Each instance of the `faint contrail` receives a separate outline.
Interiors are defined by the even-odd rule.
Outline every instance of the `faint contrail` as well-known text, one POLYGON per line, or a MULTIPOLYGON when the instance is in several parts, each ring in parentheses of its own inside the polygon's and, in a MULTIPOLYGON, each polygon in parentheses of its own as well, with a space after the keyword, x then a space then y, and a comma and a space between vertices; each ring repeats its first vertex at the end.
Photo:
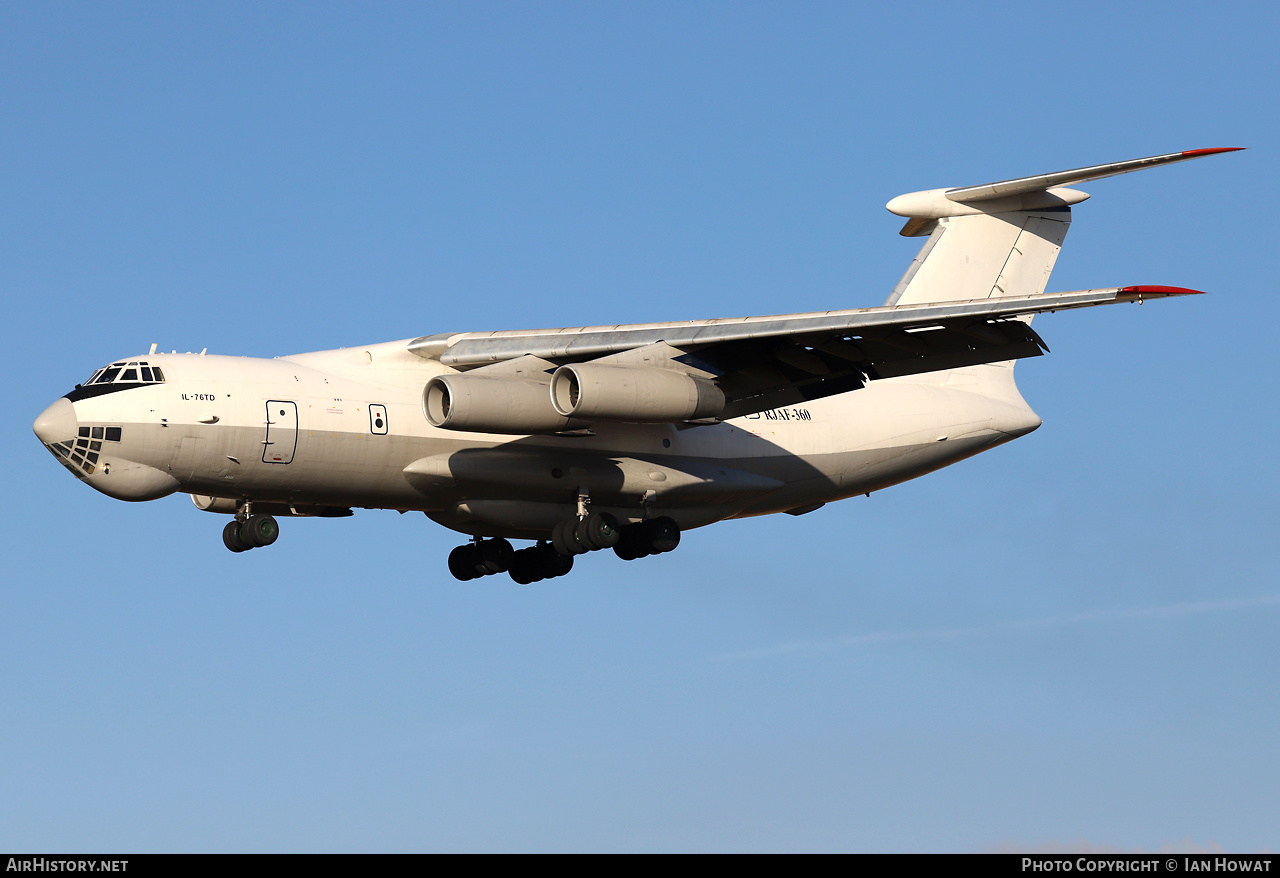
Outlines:
POLYGON ((881 631, 817 641, 802 641, 783 644, 772 647, 717 656, 714 660, 725 661, 768 657, 797 653, 825 653, 862 645, 929 640, 950 640, 991 634, 1090 622, 1152 617, 1189 615, 1199 613, 1280 605, 1280 595, 1267 595, 1251 598, 1189 602, 1160 607, 1092 610, 1074 614, 1029 620, 1020 620, 965 627, 881 631))

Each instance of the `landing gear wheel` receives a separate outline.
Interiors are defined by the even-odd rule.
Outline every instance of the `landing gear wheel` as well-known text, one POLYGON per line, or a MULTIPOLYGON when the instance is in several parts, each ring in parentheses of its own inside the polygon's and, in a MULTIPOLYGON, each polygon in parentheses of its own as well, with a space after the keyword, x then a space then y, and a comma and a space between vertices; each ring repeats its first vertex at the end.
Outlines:
POLYGON ((460 581, 468 581, 479 576, 476 570, 476 560, 474 556, 474 545, 467 544, 453 548, 448 557, 448 567, 451 574, 460 581))
POLYGON ((540 543, 535 546, 520 550, 514 553, 508 572, 514 582, 521 585, 526 585, 546 579, 566 575, 573 567, 573 557, 561 553, 549 543, 540 543))
POLYGON ((679 545, 681 533, 677 523, 671 518, 663 516, 642 523, 642 533, 647 547, 654 553, 664 553, 672 551, 679 545))
POLYGON ((572 520, 558 522, 553 528, 551 544, 558 553, 565 556, 571 556, 578 553, 575 537, 572 528, 576 528, 576 521, 572 520))
POLYGON ((550 544, 540 543, 532 550, 538 554, 539 563, 545 578, 552 578, 565 575, 571 570, 574 562, 572 556, 561 555, 550 544))
POLYGON ((586 553, 593 550, 593 546, 585 541, 581 528, 581 522, 577 519, 570 519, 557 524, 553 531, 552 545, 557 552, 566 556, 571 556, 586 553))
POLYGON ((593 550, 610 548, 616 545, 620 537, 620 530, 617 520, 610 513, 591 513, 585 518, 578 522, 576 529, 577 540, 593 550))
POLYGON ((568 574, 573 569, 574 561, 572 557, 560 557, 554 566, 555 572, 555 576, 563 576, 568 574))
POLYGON ((637 559, 644 554, 638 538, 639 525, 630 525, 622 528, 621 537, 618 542, 613 548, 614 553, 621 559, 628 561, 637 559))
POLYGON ((239 535, 242 541, 251 547, 265 547, 275 542, 279 535, 279 525, 271 515, 254 515, 239 526, 239 535))
POLYGON ((539 574, 537 559, 533 557, 534 549, 523 549, 514 552, 508 572, 513 581, 521 585, 527 585, 537 581, 542 578, 539 574))
POLYGON ((252 547, 242 540, 240 533, 240 523, 233 520, 224 527, 222 536, 225 546, 231 551, 235 553, 240 553, 246 551, 252 547))
POLYGON ((504 538, 485 540, 478 545, 478 550, 475 554, 478 571, 483 575, 504 572, 508 570, 514 551, 510 543, 504 538))

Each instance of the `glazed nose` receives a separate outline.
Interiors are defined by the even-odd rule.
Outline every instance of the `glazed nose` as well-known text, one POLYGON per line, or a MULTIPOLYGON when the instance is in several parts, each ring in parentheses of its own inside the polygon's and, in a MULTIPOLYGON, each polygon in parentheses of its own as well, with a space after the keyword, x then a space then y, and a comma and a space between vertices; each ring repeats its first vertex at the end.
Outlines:
POLYGON ((50 445, 76 438, 78 429, 78 422, 73 404, 65 398, 59 398, 36 419, 33 425, 34 432, 45 445, 50 445))

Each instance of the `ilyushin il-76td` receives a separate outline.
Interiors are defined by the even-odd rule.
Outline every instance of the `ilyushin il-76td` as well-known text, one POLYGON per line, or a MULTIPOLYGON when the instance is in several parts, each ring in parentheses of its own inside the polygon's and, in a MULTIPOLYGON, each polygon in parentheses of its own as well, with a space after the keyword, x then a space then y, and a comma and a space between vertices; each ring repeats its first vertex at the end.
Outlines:
POLYGON ((186 491, 199 509, 227 516, 223 543, 237 554, 276 542, 280 517, 346 517, 356 508, 423 512, 433 521, 469 537, 448 556, 449 571, 461 581, 503 572, 522 584, 567 574, 579 554, 608 548, 625 561, 674 550, 684 531, 727 519, 776 513, 807 514, 830 502, 883 489, 978 454, 1030 432, 1042 424, 1014 385, 1014 363, 1048 350, 1030 322, 1036 313, 1192 294, 1193 290, 1162 286, 1132 286, 1045 293, 1075 205, 1090 197, 1070 185, 1233 150, 1200 149, 986 184, 909 193, 890 200, 888 210, 908 219, 900 234, 926 238, 907 271, 881 307, 757 317, 537 330, 439 333, 393 342, 268 359, 159 352, 128 356, 99 369, 39 415, 33 430, 51 453, 81 481, 112 498, 143 502, 186 491))

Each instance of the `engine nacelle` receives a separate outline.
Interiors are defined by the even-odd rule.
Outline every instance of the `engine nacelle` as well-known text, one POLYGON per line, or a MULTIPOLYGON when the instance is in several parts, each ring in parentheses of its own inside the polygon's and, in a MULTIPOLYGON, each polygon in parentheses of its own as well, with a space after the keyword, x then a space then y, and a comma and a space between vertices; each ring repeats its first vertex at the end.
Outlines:
POLYGON ((492 378, 461 374, 437 375, 429 380, 424 390, 423 407, 426 418, 433 426, 446 429, 508 434, 553 433, 577 427, 568 416, 558 413, 552 405, 547 383, 515 379, 492 378))
POLYGON ((716 417, 724 410, 725 400, 723 392, 711 382, 672 370, 646 367, 632 367, 585 363, 561 366, 553 375, 551 382, 551 398, 556 411, 561 415, 584 419, 664 423, 716 417))

